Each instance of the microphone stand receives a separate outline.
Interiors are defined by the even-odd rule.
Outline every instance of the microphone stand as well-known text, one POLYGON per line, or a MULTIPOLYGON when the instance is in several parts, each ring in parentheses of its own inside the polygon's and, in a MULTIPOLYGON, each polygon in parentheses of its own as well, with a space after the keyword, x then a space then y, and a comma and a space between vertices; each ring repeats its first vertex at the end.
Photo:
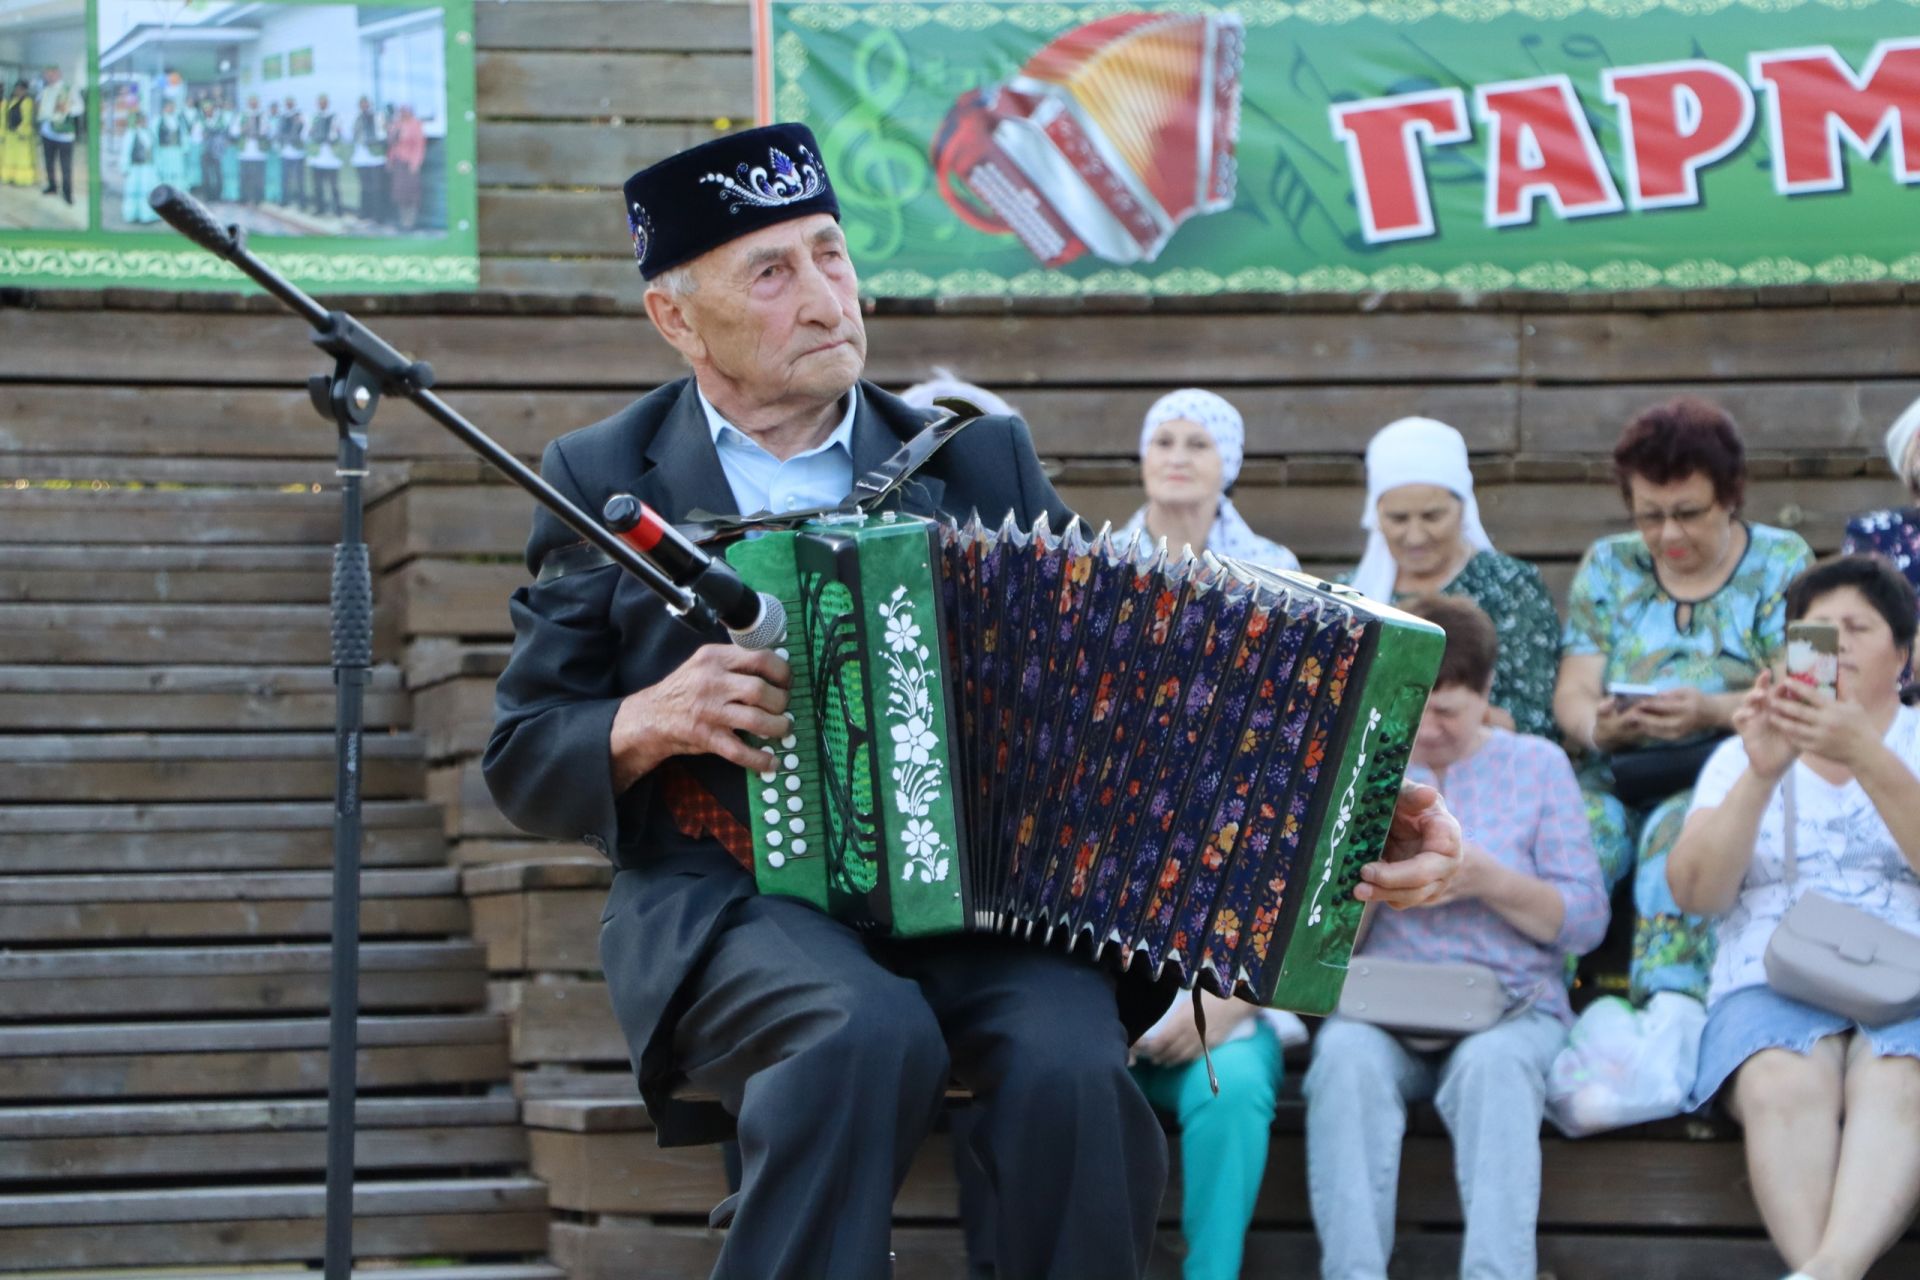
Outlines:
POLYGON ((373 658, 373 598, 368 551, 363 539, 364 481, 368 473, 369 428, 383 393, 404 396, 553 512, 557 517, 664 598, 671 613, 710 635, 717 624, 711 609, 432 393, 432 368, 399 352, 346 312, 326 309, 248 250, 241 229, 223 226, 189 193, 162 184, 150 194, 150 204, 165 220, 203 248, 228 261, 312 325, 311 341, 334 359, 333 372, 308 379, 308 395, 318 414, 335 422, 338 438, 336 473, 341 483, 340 541, 334 549, 331 591, 331 656, 336 686, 336 770, 334 810, 324 1267, 325 1280, 350 1280, 352 1261, 362 808, 361 786, 364 691, 373 658))

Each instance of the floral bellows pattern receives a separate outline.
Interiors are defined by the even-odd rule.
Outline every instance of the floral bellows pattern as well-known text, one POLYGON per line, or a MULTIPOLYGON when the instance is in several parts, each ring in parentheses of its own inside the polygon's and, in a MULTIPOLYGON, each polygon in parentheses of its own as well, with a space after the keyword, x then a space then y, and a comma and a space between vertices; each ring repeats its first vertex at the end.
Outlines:
MULTIPOLYGON (((1158 543, 1101 530, 963 526, 883 516, 822 522, 740 543, 727 554, 758 589, 783 544, 804 582, 800 593, 852 628, 815 636, 811 665, 795 661, 794 696, 801 705, 825 692, 820 768, 794 771, 821 780, 829 833, 867 831, 869 853, 829 854, 829 866, 869 857, 881 868, 853 903, 827 876, 824 909, 894 937, 991 930, 1089 950, 1141 970, 1314 1012, 1333 1005, 1357 920, 1358 864, 1377 853, 1388 819, 1375 800, 1395 792, 1404 760, 1382 750, 1384 717, 1403 740, 1411 733, 1445 641, 1435 627, 1384 614, 1357 594, 1218 557, 1170 557, 1158 543), (870 742, 872 812, 833 816, 861 787, 841 773, 870 742), (861 688, 871 706, 844 705, 861 688)), ((756 850, 756 879, 764 891, 796 893, 792 861, 776 867, 756 850)))
POLYGON ((814 136, 804 124, 773 124, 709 141, 665 159, 632 175, 624 185, 624 207, 640 271, 647 280, 687 263, 731 241, 786 221, 820 213, 839 218, 839 205, 814 136))

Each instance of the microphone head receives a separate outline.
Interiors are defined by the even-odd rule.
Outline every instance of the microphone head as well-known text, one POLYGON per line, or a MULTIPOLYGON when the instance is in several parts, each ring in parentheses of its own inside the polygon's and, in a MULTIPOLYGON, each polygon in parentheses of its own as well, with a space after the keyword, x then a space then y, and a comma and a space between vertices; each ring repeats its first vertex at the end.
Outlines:
POLYGON ((754 649, 774 649, 786 635, 787 615, 783 603, 774 596, 762 592, 757 594, 760 607, 759 615, 752 627, 737 630, 729 627, 729 635, 737 646, 754 649))

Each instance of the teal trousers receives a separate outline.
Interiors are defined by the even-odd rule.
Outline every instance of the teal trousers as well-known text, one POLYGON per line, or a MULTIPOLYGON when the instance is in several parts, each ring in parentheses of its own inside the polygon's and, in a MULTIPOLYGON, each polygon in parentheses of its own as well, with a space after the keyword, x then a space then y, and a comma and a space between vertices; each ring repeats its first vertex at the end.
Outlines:
POLYGON ((1214 1096, 1203 1059, 1171 1068, 1138 1063, 1131 1071, 1150 1104, 1178 1120, 1182 1175, 1181 1224, 1187 1250, 1183 1280, 1239 1280, 1245 1238, 1266 1164, 1277 1091, 1283 1072, 1282 1048, 1265 1020, 1255 1019, 1255 1034, 1212 1050, 1212 1060, 1221 1090, 1214 1096))

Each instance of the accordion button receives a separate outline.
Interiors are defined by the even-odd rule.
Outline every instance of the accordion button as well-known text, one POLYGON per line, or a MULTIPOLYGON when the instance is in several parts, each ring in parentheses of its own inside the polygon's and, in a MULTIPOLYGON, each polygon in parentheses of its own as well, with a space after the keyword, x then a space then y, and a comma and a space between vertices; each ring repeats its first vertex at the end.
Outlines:
POLYGON ((785 856, 776 850, 768 854, 766 858, 766 862, 769 867, 777 870, 783 866, 785 862, 785 856))
POLYGON ((763 820, 769 825, 776 825, 779 821, 780 817, 779 810, 772 808, 768 808, 763 815, 763 820))
POLYGON ((763 803, 771 805, 777 803, 779 796, 779 792, 771 786, 762 791, 762 799, 763 803))
POLYGON ((783 835, 777 830, 771 830, 766 833, 765 837, 766 843, 776 847, 783 842, 783 835))
POLYGON ((806 828, 806 824, 804 818, 796 817, 789 820, 789 829, 796 834, 801 834, 805 832, 806 828))
POLYGON ((803 856, 807 851, 808 845, 804 839, 796 839, 791 842, 791 848, 794 856, 803 856))
MULTIPOLYGON (((800 812, 803 806, 802 798, 795 796, 790 796, 787 801, 787 807, 789 811, 796 813, 800 812)), ((777 820, 778 815, 774 812, 772 819, 777 820)), ((797 783, 797 779, 792 780, 797 783)))
POLYGON ((790 770, 797 769, 799 765, 799 759, 797 754, 788 754, 782 760, 783 768, 790 770))
POLYGON ((796 792, 800 789, 801 781, 798 777, 789 775, 785 779, 785 785, 787 790, 791 792, 796 792))
POLYGON ((787 750, 791 750, 797 746, 797 738, 793 735, 789 734, 781 740, 779 744, 782 749, 787 750))
POLYGON ((760 780, 767 783, 775 782, 777 774, 773 771, 764 771, 759 774, 760 780))
POLYGON ((790 649, 784 647, 777 647, 774 651, 776 655, 783 660, 788 660, 790 657, 790 649))

